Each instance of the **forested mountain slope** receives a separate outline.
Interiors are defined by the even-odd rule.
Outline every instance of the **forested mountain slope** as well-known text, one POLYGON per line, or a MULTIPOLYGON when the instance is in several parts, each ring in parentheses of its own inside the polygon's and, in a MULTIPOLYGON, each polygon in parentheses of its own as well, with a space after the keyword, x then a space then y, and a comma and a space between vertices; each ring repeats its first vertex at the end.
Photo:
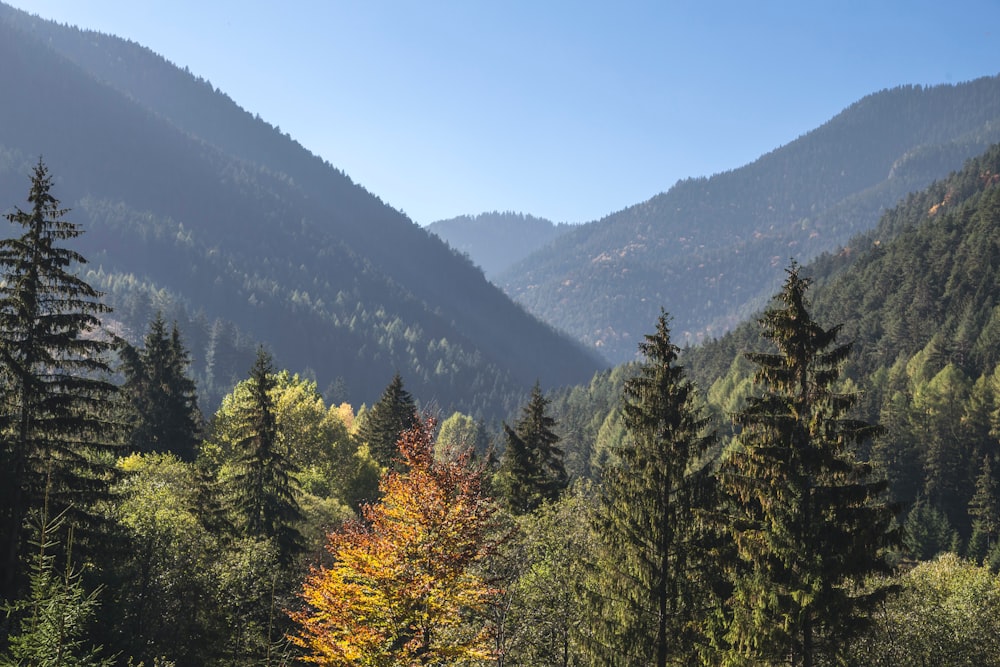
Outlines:
MULTIPOLYGON (((938 513, 939 523, 947 529, 942 548, 949 548, 950 530, 954 530, 977 558, 973 501, 979 487, 995 488, 1000 475, 1000 222, 1000 144, 967 163, 962 170, 909 197, 883 216, 876 229, 854 238, 839 253, 823 255, 804 269, 814 280, 811 295, 814 318, 825 326, 843 325, 839 340, 854 342, 845 370, 853 386, 862 389, 861 417, 882 423, 887 432, 865 453, 889 479, 891 495, 905 507, 938 513)), ((686 351, 684 362, 720 415, 737 406, 750 384, 743 352, 762 349, 757 324, 748 322, 712 343, 686 351)))
POLYGON ((90 260, 88 279, 105 292, 126 330, 141 332, 156 309, 179 321, 193 354, 203 396, 220 396, 251 367, 255 342, 268 344, 281 367, 314 373, 321 387, 331 387, 331 400, 373 401, 397 370, 420 400, 479 414, 505 414, 536 379, 549 387, 585 379, 600 366, 595 356, 530 316, 489 283, 472 263, 273 127, 243 110, 224 94, 139 45, 113 37, 52 24, 0 4, 0 85, 8 97, 0 107, 0 207, 24 206, 30 165, 42 157, 56 178, 56 194, 85 231, 79 250, 90 260))
POLYGON ((508 212, 502 213, 493 212, 472 216, 461 216, 431 223, 426 228, 446 241, 451 247, 467 255, 482 268, 488 278, 493 279, 511 266, 552 241, 571 229, 571 225, 564 223, 556 224, 548 220, 528 215, 508 212))
POLYGON ((498 284, 532 312, 600 350, 611 361, 632 359, 641 336, 663 306, 674 316, 674 334, 679 342, 718 336, 764 305, 783 278, 783 269, 792 255, 804 262, 847 241, 856 234, 874 227, 882 213, 908 194, 944 176, 1000 138, 1000 76, 955 85, 898 87, 865 97, 817 129, 743 167, 707 178, 688 179, 643 203, 574 229, 498 277, 498 284))

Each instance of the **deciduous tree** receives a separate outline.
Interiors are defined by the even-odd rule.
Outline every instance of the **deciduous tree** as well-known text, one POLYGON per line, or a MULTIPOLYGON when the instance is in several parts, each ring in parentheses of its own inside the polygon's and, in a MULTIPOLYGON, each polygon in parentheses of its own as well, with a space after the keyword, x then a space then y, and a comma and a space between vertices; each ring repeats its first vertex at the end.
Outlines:
POLYGON ((382 501, 363 508, 364 521, 351 522, 329 536, 328 548, 334 564, 314 570, 303 584, 302 599, 306 607, 290 614, 300 628, 292 640, 307 651, 307 661, 329 666, 366 665, 394 666, 467 664, 490 657, 490 630, 483 618, 484 607, 494 593, 481 570, 482 561, 496 548, 491 536, 495 508, 481 492, 482 471, 471 467, 466 457, 453 461, 434 461, 431 420, 404 432, 397 449, 405 469, 388 471, 381 480, 382 501))

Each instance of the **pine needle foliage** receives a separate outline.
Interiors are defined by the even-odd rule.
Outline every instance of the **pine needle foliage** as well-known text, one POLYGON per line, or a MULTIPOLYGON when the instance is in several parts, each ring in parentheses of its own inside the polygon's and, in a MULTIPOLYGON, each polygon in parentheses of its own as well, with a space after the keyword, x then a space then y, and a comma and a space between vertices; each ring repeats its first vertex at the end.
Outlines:
POLYGON ((533 511, 544 503, 556 500, 568 486, 569 480, 563 461, 563 451, 558 445, 560 438, 555 432, 556 420, 548 414, 549 401, 541 390, 540 385, 536 382, 518 420, 513 428, 503 424, 506 444, 494 482, 494 487, 504 499, 509 509, 516 514, 525 514, 533 511))
POLYGON ((294 468, 288 455, 279 445, 275 410, 271 396, 276 380, 270 355, 260 347, 250 374, 250 396, 241 413, 238 428, 240 432, 236 448, 235 474, 232 481, 234 507, 246 537, 273 539, 278 550, 280 563, 287 566, 303 546, 303 538, 297 526, 303 518, 296 497, 296 483, 293 476, 294 468))
POLYGON ((759 320, 764 336, 777 351, 746 354, 757 367, 754 381, 761 394, 748 398, 746 407, 733 418, 739 430, 738 443, 721 465, 720 482, 730 502, 728 518, 738 557, 733 568, 732 618, 728 633, 732 665, 752 661, 805 666, 835 663, 847 640, 865 627, 869 611, 886 594, 883 588, 861 592, 858 587, 867 576, 887 571, 887 549, 897 543, 897 535, 889 529, 895 512, 884 502, 885 482, 874 480, 869 465, 855 460, 854 448, 880 433, 880 427, 849 417, 858 397, 856 393, 839 393, 837 387, 841 366, 852 350, 850 344, 836 344, 840 326, 825 329, 810 318, 806 297, 809 281, 794 262, 776 302, 759 320))
POLYGON ((19 208, 4 217, 23 233, 17 237, 0 240, 0 574, 0 598, 10 600, 20 594, 22 546, 27 539, 26 518, 41 507, 47 496, 55 513, 68 512, 67 520, 76 525, 81 538, 92 536, 101 524, 90 508, 107 494, 113 454, 117 452, 120 429, 113 416, 116 387, 109 380, 111 373, 107 358, 118 342, 102 331, 101 316, 109 312, 99 293, 72 271, 87 260, 64 245, 83 233, 77 225, 64 219, 66 211, 52 194, 52 178, 41 160, 32 171, 28 211, 19 208))
POLYGON ((709 479, 700 459, 715 438, 708 428, 708 417, 697 408, 695 387, 686 380, 683 368, 677 364, 679 349, 671 342, 667 315, 661 312, 655 333, 646 336, 639 348, 644 358, 636 375, 625 382, 622 412, 627 437, 613 448, 612 458, 618 462, 605 471, 592 524, 598 547, 593 575, 584 593, 590 612, 590 634, 588 641, 596 664, 617 666, 691 664, 697 660, 698 629, 706 594, 705 568, 699 563, 705 531, 700 511, 709 479))

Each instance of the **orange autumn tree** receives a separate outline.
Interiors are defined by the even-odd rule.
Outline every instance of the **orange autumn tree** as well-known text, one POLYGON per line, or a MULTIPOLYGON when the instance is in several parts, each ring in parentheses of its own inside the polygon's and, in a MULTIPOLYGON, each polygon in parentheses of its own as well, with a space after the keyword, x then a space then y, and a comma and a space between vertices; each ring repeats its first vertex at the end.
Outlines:
POLYGON ((491 587, 481 570, 482 561, 497 547, 493 535, 495 507, 482 493, 482 470, 469 465, 468 455, 451 462, 433 460, 433 419, 407 430, 398 440, 400 470, 391 470, 380 479, 381 501, 362 508, 363 520, 352 522, 328 536, 327 548, 334 560, 330 567, 314 568, 305 581, 301 595, 306 608, 289 614, 299 627, 292 641, 307 651, 306 661, 328 666, 346 665, 393 666, 475 664, 489 659, 492 631, 481 612, 497 591, 491 587))

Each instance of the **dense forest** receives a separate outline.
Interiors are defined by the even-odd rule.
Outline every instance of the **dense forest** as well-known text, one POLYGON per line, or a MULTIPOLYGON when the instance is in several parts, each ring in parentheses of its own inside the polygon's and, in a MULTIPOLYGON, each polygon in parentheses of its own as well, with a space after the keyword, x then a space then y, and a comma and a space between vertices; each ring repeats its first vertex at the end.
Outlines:
POLYGON ((154 312, 138 342, 117 335, 113 310, 88 281, 87 258, 77 250, 86 234, 59 201, 53 177, 41 161, 32 168, 28 198, 7 214, 11 235, 0 242, 0 429, 3 625, 0 664, 146 665, 353 664, 550 665, 786 664, 791 665, 1000 664, 1000 486, 997 481, 1000 431, 996 265, 1000 219, 999 145, 885 215, 877 229, 808 265, 789 264, 783 285, 758 319, 709 344, 683 350, 671 340, 670 316, 662 311, 639 346, 639 361, 595 375, 590 384, 546 395, 539 384, 498 430, 458 411, 446 416, 423 412, 397 372, 369 409, 326 402, 314 380, 281 370, 262 346, 211 416, 202 414, 184 330, 154 312))
POLYGON ((874 228, 882 213, 908 194, 944 177, 1000 139, 1000 76, 960 84, 928 87, 906 86, 879 92, 863 98, 820 127, 742 167, 708 177, 684 179, 665 192, 594 222, 575 227, 495 279, 504 290, 531 312, 599 350, 609 360, 617 364, 633 359, 642 333, 662 306, 672 313, 678 340, 687 344, 718 337, 762 308, 780 283, 789 255, 805 262, 824 252, 831 252, 857 234, 874 228))
POLYGON ((274 127, 247 112, 216 88, 135 43, 44 21, 0 4, 0 84, 6 90, 33 91, 17 104, 0 104, 0 200, 13 203, 23 198, 24 176, 41 155, 59 180, 61 199, 88 232, 80 240, 80 250, 90 259, 88 281, 106 294, 124 336, 135 342, 157 311, 184 330, 202 400, 213 409, 254 359, 256 342, 264 342, 279 364, 316 380, 328 401, 341 402, 347 395, 371 404, 394 372, 402 373, 423 402, 497 420, 515 407, 536 379, 550 387, 583 381, 604 365, 596 355, 526 313, 489 282, 472 263, 274 127))

